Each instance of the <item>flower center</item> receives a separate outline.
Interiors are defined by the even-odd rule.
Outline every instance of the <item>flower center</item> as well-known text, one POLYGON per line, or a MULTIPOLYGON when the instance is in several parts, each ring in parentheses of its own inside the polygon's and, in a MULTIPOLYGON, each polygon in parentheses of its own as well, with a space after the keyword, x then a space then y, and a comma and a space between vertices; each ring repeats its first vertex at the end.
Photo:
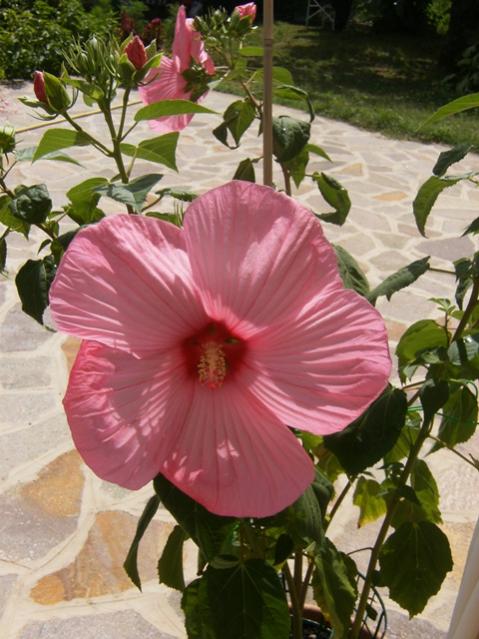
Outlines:
POLYGON ((197 365, 198 372, 198 376, 200 383, 205 384, 208 388, 215 389, 220 387, 223 383, 227 370, 226 360, 224 350, 220 344, 212 340, 201 345, 202 354, 197 365))
POLYGON ((185 361, 189 374, 203 385, 212 390, 220 388, 227 379, 231 378, 240 367, 246 348, 245 342, 231 333, 222 323, 211 322, 196 334, 186 339, 182 344, 185 361))

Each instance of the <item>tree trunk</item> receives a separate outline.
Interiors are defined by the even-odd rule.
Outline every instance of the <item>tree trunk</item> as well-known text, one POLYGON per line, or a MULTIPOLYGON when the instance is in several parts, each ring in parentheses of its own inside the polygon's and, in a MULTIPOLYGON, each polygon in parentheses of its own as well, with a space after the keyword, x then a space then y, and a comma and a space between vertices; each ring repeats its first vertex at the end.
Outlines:
POLYGON ((447 69, 454 70, 464 50, 476 42, 479 43, 479 4, 478 0, 452 0, 450 23, 446 43, 441 52, 440 61, 447 69))

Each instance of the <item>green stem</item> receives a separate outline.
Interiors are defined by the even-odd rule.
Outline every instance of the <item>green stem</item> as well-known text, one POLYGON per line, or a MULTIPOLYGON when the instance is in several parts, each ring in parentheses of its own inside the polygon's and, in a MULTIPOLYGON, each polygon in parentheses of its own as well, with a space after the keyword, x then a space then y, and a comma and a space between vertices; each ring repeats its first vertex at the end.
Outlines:
POLYGON ((477 466, 469 459, 464 455, 454 448, 450 446, 438 438, 430 434, 429 437, 431 439, 459 457, 460 458, 467 463, 477 470, 477 466))
POLYGON ((303 580, 303 555, 301 549, 296 549, 294 556, 294 574, 295 590, 297 594, 301 592, 303 580))
POLYGON ((4 177, 0 177, 0 187, 5 194, 12 198, 14 198, 15 197, 13 192, 8 188, 5 182, 4 177))
POLYGON ((295 582, 290 570, 289 566, 286 561, 283 567, 283 571, 288 587, 291 602, 292 614, 293 618, 292 625, 293 639, 303 639, 302 624, 302 609, 296 588, 295 582))
POLYGON ((473 286, 469 300, 466 308, 453 336, 452 341, 456 341, 461 337, 464 330, 476 306, 478 301, 479 291, 479 277, 475 277, 473 281, 473 286))
MULTIPOLYGON (((84 112, 70 116, 68 120, 64 117, 54 121, 49 121, 16 129, 16 134, 21 133, 27 132, 55 125, 63 122, 67 122, 71 123, 70 120, 77 120, 85 118, 102 113, 102 109, 95 109, 95 110, 84 112)), ((139 99, 131 102, 128 106, 135 106, 142 103, 139 99)), ((117 110, 123 108, 123 104, 117 105, 111 107, 111 111, 117 110)), ((133 126, 136 126, 136 122, 133 126)))
MULTIPOLYGON (((108 104, 103 111, 104 117, 108 127, 113 146, 112 156, 117 166, 122 183, 127 184, 129 181, 129 176, 124 164, 120 145, 121 145, 119 134, 115 128, 110 108, 108 104)), ((131 205, 127 205, 128 214, 134 214, 134 211, 131 205)))
POLYGON ((65 121, 69 123, 74 129, 83 135, 87 137, 91 144, 98 150, 108 157, 111 157, 112 153, 105 145, 95 138, 89 133, 76 123, 74 119, 65 111, 62 115, 63 115, 65 121))
POLYGON ((308 588, 310 583, 315 564, 313 558, 308 558, 308 566, 302 585, 299 598, 300 602, 301 609, 303 611, 306 600, 308 588))
POLYGON ((354 478, 350 479, 349 478, 347 483, 340 494, 336 500, 326 521, 324 530, 326 531, 342 502, 346 496, 353 484, 354 478))
POLYGON ((121 115, 120 122, 118 130, 118 139, 120 142, 124 139, 123 134, 125 123, 126 116, 128 105, 128 100, 131 90, 130 88, 126 88, 123 97, 121 115))
POLYGON ((416 461, 421 448, 429 433, 433 418, 432 417, 424 421, 421 430, 416 441, 410 451, 407 461, 399 478, 396 489, 387 506, 387 511, 371 553, 365 580, 353 625, 351 630, 350 639, 358 639, 364 615, 367 605, 373 578, 380 552, 388 531, 393 516, 397 506, 401 498, 401 492, 407 482, 416 461))
POLYGON ((112 154, 111 154, 117 165, 118 170, 123 183, 128 183, 128 178, 121 153, 120 144, 117 132, 114 125, 112 116, 111 111, 107 105, 103 112, 105 120, 107 124, 112 142, 113 146, 113 150, 112 154))
POLYGON ((283 174, 285 188, 285 192, 290 196, 292 195, 291 178, 289 171, 283 163, 281 163, 281 167, 283 174))

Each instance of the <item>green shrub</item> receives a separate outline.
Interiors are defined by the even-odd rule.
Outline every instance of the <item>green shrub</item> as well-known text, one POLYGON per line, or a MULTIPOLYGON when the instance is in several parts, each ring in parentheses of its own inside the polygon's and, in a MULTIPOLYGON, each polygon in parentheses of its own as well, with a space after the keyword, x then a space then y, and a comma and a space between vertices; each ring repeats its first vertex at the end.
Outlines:
POLYGON ((108 0, 99 1, 91 12, 86 12, 80 0, 61 0, 49 2, 42 0, 36 0, 32 3, 24 0, 0 0, 0 68, 6 78, 30 78, 35 68, 58 74, 62 60, 62 49, 75 38, 83 40, 93 33, 101 35, 111 34, 116 28, 117 18, 108 0))
POLYGON ((426 13, 429 21, 439 35, 443 35, 447 34, 449 28, 451 8, 451 0, 431 0, 427 6, 426 13))

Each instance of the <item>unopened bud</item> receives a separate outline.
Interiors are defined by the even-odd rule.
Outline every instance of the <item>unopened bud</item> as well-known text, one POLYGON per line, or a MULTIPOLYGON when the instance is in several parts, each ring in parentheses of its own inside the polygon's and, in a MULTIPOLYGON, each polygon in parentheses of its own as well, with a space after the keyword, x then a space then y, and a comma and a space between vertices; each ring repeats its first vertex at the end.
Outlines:
POLYGON ((0 153, 6 154, 12 152, 15 148, 15 131, 12 127, 8 126, 0 127, 0 153))
POLYGON ((256 10, 257 10, 255 2, 251 2, 242 5, 236 6, 234 10, 240 17, 241 19, 246 18, 250 19, 252 23, 256 16, 256 10))
POLYGON ((134 66, 138 70, 142 68, 146 64, 147 60, 147 54, 143 43, 141 39, 136 35, 128 44, 125 48, 125 52, 129 60, 134 66))
POLYGON ((45 81, 43 72, 39 71, 35 71, 34 74, 33 86, 35 95, 40 102, 47 103, 47 98, 45 86, 45 81))
POLYGON ((44 84, 46 97, 46 102, 55 112, 61 112, 67 109, 71 104, 70 98, 61 80, 55 76, 49 73, 43 73, 44 84))

